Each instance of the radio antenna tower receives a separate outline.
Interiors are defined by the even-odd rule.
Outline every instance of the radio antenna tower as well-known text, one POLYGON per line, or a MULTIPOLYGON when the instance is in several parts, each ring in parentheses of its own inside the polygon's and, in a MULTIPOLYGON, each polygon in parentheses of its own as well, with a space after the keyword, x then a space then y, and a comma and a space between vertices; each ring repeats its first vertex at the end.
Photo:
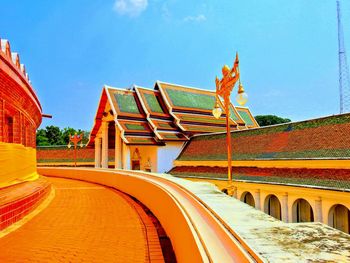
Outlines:
POLYGON ((339 83, 340 105, 340 113, 350 112, 350 93, 349 72, 347 62, 344 40, 344 39, 342 23, 341 14, 340 2, 341 1, 337 0, 337 9, 338 31, 338 44, 339 52, 338 50, 339 60, 339 83))

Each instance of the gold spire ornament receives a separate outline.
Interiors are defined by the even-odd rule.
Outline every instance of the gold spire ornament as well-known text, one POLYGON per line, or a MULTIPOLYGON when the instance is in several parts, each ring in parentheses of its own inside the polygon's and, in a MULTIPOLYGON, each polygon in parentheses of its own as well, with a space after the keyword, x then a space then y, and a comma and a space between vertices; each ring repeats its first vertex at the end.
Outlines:
POLYGON ((238 53, 236 53, 235 61, 231 70, 229 66, 224 65, 222 69, 222 74, 223 76, 220 80, 217 76, 215 80, 216 86, 216 103, 214 108, 212 112, 215 118, 220 118, 222 111, 219 106, 220 96, 223 100, 223 104, 226 117, 227 139, 227 146, 228 168, 228 180, 232 182, 232 166, 231 161, 232 157, 231 154, 232 150, 231 141, 230 116, 230 96, 235 84, 239 81, 238 93, 236 97, 237 101, 240 105, 245 105, 248 99, 248 97, 244 90, 243 86, 240 81, 239 62, 238 53))

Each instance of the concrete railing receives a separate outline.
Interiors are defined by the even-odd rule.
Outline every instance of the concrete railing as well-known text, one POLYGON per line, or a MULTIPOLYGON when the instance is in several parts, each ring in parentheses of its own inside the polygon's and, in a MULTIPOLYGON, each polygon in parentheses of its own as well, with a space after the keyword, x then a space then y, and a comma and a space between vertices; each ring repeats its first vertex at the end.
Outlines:
POLYGON ((178 262, 262 262, 262 260, 246 245, 232 234, 222 221, 199 200, 187 190, 177 184, 159 176, 140 172, 116 170, 80 168, 82 169, 64 168, 38 168, 38 172, 42 175, 75 179, 96 183, 117 189, 134 197, 147 206, 158 219, 162 225, 170 239, 178 262))

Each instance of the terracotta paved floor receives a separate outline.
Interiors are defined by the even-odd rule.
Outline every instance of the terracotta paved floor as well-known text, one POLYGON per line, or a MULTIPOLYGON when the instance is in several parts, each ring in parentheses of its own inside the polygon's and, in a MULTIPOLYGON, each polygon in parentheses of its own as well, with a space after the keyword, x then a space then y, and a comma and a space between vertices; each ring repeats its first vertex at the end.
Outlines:
POLYGON ((56 190, 56 196, 48 207, 30 221, 17 230, 0 239, 0 262, 120 262, 143 262, 148 261, 147 246, 143 227, 138 214, 122 194, 110 190, 101 186, 78 181, 56 178, 49 178, 56 190))

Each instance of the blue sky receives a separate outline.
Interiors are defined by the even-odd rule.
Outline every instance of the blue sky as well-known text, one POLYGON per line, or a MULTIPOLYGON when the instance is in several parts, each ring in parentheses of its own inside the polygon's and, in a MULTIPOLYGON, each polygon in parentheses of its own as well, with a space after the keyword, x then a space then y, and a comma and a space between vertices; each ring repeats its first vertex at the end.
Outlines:
MULTIPOLYGON (((220 74, 223 64, 232 65, 237 50, 240 56, 241 79, 249 96, 248 106, 254 114, 273 114, 290 118, 294 121, 339 113, 337 25, 335 0, 240 0, 215 1, 143 0, 109 0, 9 1, 0 0, 2 12, 0 18, 0 38, 10 39, 12 50, 20 53, 21 61, 25 65, 42 104, 44 113, 53 114, 53 119, 44 119, 42 126, 51 125, 91 130, 103 84, 119 87, 127 87, 133 84, 153 88, 155 80, 159 80, 213 90, 215 76, 220 74)), ((343 25, 349 25, 350 15, 350 4, 343 1, 343 25)), ((350 25, 344 28, 346 42, 350 42, 349 33, 350 25)))

